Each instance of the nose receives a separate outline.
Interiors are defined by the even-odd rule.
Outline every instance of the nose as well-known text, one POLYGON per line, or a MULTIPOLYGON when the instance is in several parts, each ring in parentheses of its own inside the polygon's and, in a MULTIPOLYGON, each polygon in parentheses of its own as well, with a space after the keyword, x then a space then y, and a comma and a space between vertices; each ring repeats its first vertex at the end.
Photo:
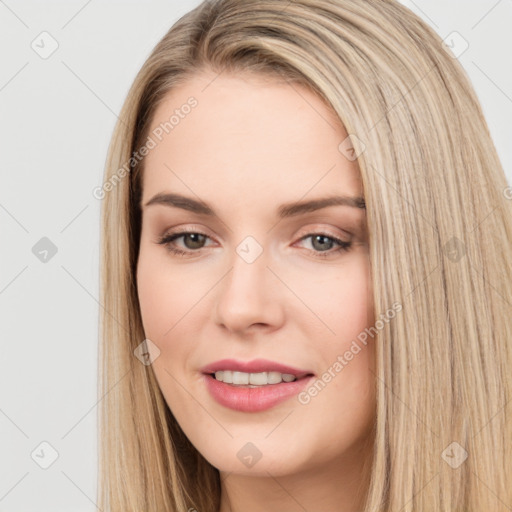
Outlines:
POLYGON ((252 333, 261 330, 271 331, 279 328, 283 322, 284 312, 284 306, 281 298, 283 293, 282 284, 268 267, 267 255, 265 251, 254 261, 246 260, 235 252, 231 261, 233 266, 218 285, 215 310, 215 322, 224 329, 240 335, 252 333))

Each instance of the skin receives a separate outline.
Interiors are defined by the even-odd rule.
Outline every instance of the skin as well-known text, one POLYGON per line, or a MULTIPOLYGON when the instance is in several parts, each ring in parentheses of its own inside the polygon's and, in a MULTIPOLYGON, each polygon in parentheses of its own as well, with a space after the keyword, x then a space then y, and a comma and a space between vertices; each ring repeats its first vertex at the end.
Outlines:
POLYGON ((261 357, 306 369, 321 377, 349 348, 360 332, 374 323, 365 210, 341 204, 280 221, 276 210, 284 203, 336 195, 363 196, 363 190, 357 163, 346 158, 337 147, 348 135, 334 114, 318 97, 304 87, 252 75, 217 75, 205 70, 169 93, 156 111, 150 131, 166 120, 193 95, 199 103, 145 158, 142 199, 143 219, 137 275, 137 284, 145 334, 161 351, 152 366, 165 400, 188 438, 205 458, 221 472, 222 490, 220 512, 285 511, 321 510, 349 512, 359 510, 369 476, 362 463, 369 459, 375 410, 375 359, 372 338, 307 405, 293 397, 264 412, 236 412, 217 403, 206 389, 200 367, 223 358, 250 360, 261 357), (144 205, 157 194, 174 192, 207 202, 217 214, 212 217, 161 204, 144 205), (250 265, 235 250, 247 236, 253 236, 264 252, 250 265), (206 237, 183 236, 170 243, 189 254, 185 257, 172 254, 158 239, 173 231, 202 232, 206 237), (262 454, 257 463, 248 468, 236 455, 250 441, 262 454), (349 251, 341 251, 332 237, 353 242, 349 251), (331 237, 315 243, 315 233, 331 237))

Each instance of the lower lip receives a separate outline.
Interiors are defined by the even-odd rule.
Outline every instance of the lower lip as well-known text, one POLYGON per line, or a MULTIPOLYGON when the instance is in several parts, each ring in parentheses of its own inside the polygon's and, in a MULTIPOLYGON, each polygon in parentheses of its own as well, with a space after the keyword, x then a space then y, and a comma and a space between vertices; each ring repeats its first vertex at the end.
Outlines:
POLYGON ((205 383, 212 397, 219 403, 224 406, 237 411, 246 412, 257 412, 266 410, 298 394, 314 376, 305 377, 295 381, 250 388, 251 387, 236 386, 230 385, 217 380, 209 374, 204 374, 205 383))

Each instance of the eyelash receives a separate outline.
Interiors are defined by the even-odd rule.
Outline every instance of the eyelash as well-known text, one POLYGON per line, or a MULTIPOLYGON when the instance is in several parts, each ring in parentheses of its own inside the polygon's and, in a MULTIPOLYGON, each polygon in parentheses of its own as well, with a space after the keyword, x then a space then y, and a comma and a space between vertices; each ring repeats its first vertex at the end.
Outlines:
MULTIPOLYGON (((198 252, 202 249, 184 251, 173 246, 172 244, 175 240, 188 234, 195 234, 204 236, 210 238, 204 233, 197 231, 182 231, 180 232, 166 234, 159 238, 158 244, 166 246, 167 250, 177 256, 186 257, 196 252, 198 252)), ((309 250, 315 253, 315 257, 326 258, 334 254, 342 252, 348 252, 352 246, 352 242, 347 242, 327 234, 328 233, 315 232, 304 236, 298 241, 301 241, 314 236, 322 236, 331 240, 341 246, 337 249, 325 251, 319 251, 309 250)))

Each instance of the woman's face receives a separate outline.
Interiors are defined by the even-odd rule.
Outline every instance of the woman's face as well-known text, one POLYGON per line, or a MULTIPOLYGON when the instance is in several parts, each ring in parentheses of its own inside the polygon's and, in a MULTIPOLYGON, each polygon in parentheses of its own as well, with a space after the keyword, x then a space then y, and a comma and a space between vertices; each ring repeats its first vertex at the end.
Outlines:
POLYGON ((143 180, 143 219, 137 275, 138 290, 145 335, 160 350, 152 365, 165 400, 187 437, 210 463, 221 471, 257 475, 283 475, 321 468, 345 467, 360 459, 363 442, 368 438, 375 412, 373 339, 369 336, 365 345, 357 337, 374 323, 365 209, 344 203, 316 209, 325 198, 363 196, 363 191, 357 164, 338 149, 348 135, 332 113, 319 98, 305 88, 249 76, 202 74, 173 90, 159 106, 150 128, 143 180))

